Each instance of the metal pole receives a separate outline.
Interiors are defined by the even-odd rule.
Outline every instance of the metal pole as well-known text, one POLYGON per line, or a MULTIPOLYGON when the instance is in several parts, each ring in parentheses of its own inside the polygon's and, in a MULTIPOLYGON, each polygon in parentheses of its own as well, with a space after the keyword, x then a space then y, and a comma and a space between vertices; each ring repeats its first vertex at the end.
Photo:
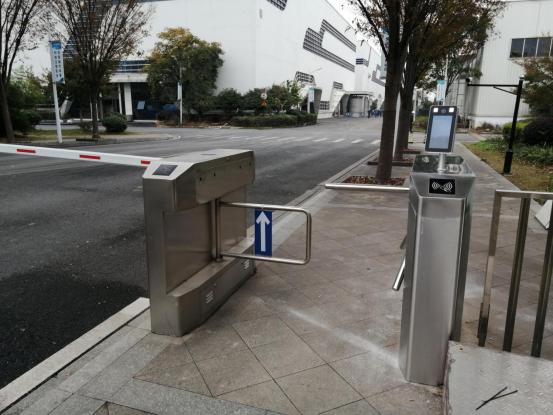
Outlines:
POLYGON ((57 85, 54 78, 53 80, 53 91, 54 105, 56 121, 56 126, 57 140, 58 144, 62 144, 63 139, 62 138, 61 121, 58 102, 57 85))
POLYGON ((180 126, 182 126, 183 122, 183 91, 182 84, 183 86, 182 79, 182 67, 180 63, 179 64, 179 79, 180 97, 179 101, 180 111, 180 126))
POLYGON ((491 225, 486 272, 484 286, 484 291, 480 311, 478 329, 478 343, 480 347, 485 346, 488 326, 491 297, 492 283, 494 270, 498 233, 502 199, 501 195, 497 191, 494 197, 494 201, 491 225))
POLYGON ((504 351, 511 352, 514 330, 519 290, 521 277, 527 228, 529 217, 531 198, 523 198, 521 202, 515 248, 509 296, 505 328, 503 347, 504 351))
POLYGON ((445 81, 445 86, 444 99, 442 103, 442 105, 445 105, 445 103, 447 95, 448 76, 448 56, 446 56, 445 73, 444 79, 445 81))
POLYGON ((519 109, 520 102, 522 91, 523 83, 523 79, 519 79, 517 87, 516 99, 511 130, 508 150, 506 151, 503 172, 504 175, 508 175, 511 174, 511 169, 513 157, 513 149, 514 143, 516 136, 516 128, 519 109))
POLYGON ((542 277, 540 287, 538 304, 532 346, 531 355, 534 357, 540 357, 548 302, 553 270, 553 225, 553 210, 552 208, 550 219, 550 226, 548 232, 543 268, 542 277))

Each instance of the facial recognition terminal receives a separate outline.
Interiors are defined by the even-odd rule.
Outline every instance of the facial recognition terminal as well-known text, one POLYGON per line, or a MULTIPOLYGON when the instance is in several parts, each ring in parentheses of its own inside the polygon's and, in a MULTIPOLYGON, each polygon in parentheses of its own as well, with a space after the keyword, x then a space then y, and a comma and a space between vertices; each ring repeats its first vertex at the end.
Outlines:
POLYGON ((453 106, 432 106, 430 109, 427 132, 427 136, 425 148, 426 152, 433 152, 448 153, 452 151, 455 138, 455 128, 457 113, 457 107, 453 106))

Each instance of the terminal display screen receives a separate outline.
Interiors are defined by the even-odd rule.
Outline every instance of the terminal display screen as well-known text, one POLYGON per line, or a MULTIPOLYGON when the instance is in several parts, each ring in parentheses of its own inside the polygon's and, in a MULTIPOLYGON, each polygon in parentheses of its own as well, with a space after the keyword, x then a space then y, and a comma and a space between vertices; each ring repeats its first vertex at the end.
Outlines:
POLYGON ((153 175, 164 176, 170 176, 173 172, 176 169, 177 165, 168 165, 162 164, 154 171, 153 175))
POLYGON ((430 115, 428 125, 428 129, 425 151, 436 152, 452 152, 455 133, 456 107, 435 106, 430 108, 430 115))

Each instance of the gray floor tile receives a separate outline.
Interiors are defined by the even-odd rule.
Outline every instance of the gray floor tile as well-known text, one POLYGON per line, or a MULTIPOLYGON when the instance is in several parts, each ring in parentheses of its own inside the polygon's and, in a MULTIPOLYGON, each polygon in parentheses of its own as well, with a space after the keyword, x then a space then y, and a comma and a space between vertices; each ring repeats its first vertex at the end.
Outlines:
POLYGON ((294 336, 251 349, 253 352, 274 379, 280 377, 322 365, 325 363, 311 348, 298 337, 294 336))
POLYGON ((198 362, 198 367, 206 382, 212 394, 216 396, 259 383, 270 380, 271 378, 255 357, 252 352, 248 350, 244 350, 215 358, 198 362))
POLYGON ((343 406, 324 413, 324 415, 381 415, 364 400, 361 400, 356 402, 349 404, 343 406))
POLYGON ((56 409, 49 414, 52 415, 73 415, 77 414, 82 415, 94 415, 99 408, 104 405, 104 401, 91 398, 74 394, 60 405, 56 409))
POLYGON ((295 289, 290 289, 271 293, 260 297, 271 308, 276 312, 279 312, 294 309, 300 310, 314 306, 314 304, 306 297, 295 289))
POLYGON ((63 402, 71 396, 71 393, 66 391, 55 388, 47 392, 39 399, 25 409, 20 415, 43 415, 49 413, 57 407, 63 402))
POLYGON ((361 399, 361 396, 356 392, 340 377, 329 367, 326 365, 277 379, 277 382, 296 407, 300 410, 303 415, 316 414, 336 408, 361 399))
POLYGON ((153 414, 123 406, 111 403, 106 403, 93 415, 151 415, 153 414))
POLYGON ((90 397, 107 400, 121 387, 146 366, 158 355, 166 348, 172 338, 150 334, 143 339, 137 344, 113 363, 90 382, 80 389, 80 393, 90 397))
POLYGON ((152 360, 144 370, 148 370, 154 368, 154 367, 160 370, 174 367, 186 364, 193 362, 192 356, 190 354, 185 344, 179 345, 175 345, 171 344, 166 347, 161 353, 152 360))
POLYGON ((200 373, 195 363, 192 362, 187 364, 170 367, 161 367, 154 365, 150 365, 134 377, 137 379, 167 386, 186 390, 205 395, 212 396, 200 373))
POLYGON ((219 397, 222 399, 233 401, 243 404, 283 414, 295 415, 299 413, 290 401, 284 394, 277 384, 273 381, 267 382, 252 386, 222 395, 219 397))
POLYGON ((31 392, 25 397, 21 400, 9 408, 7 411, 3 412, 3 415, 20 415, 24 410, 28 408, 41 399, 48 393, 55 389, 60 382, 57 378, 52 378, 36 389, 31 392))
POLYGON ((409 384, 378 394, 366 400, 377 410, 380 415, 439 415, 443 414, 442 394, 440 389, 410 384, 409 384))
POLYGON ((294 333, 281 319, 272 317, 274 318, 264 318, 237 323, 233 325, 236 330, 248 346, 251 348, 259 346, 287 338, 295 337, 294 333))
POLYGON ((247 290, 253 294, 258 296, 270 293, 276 291, 284 290, 292 288, 288 283, 278 276, 273 274, 274 275, 263 276, 257 275, 249 279, 245 284, 243 288, 247 290))
POLYGON ((192 356, 196 362, 231 353, 234 351, 243 350, 248 347, 232 327, 218 327, 215 328, 197 331, 193 332, 185 342, 192 356))
POLYGON ((112 402, 121 405, 158 415, 180 415, 184 414, 189 415, 220 415, 224 414, 243 415, 265 415, 265 410, 258 409, 246 406, 233 402, 211 398, 178 389, 170 388, 155 384, 136 380, 132 380, 122 388, 113 397, 112 402))
POLYGON ((401 372, 398 367, 398 357, 395 351, 385 349, 367 353, 331 363, 331 365, 342 377, 360 393, 365 397, 369 397, 382 392, 405 384, 406 383, 401 372))
POLYGON ((97 375, 136 344, 149 333, 142 329, 134 328, 119 338, 119 340, 108 347, 75 372, 59 385, 60 389, 66 390, 70 392, 75 392, 92 380, 97 375))
POLYGON ((298 335, 302 335, 324 329, 330 329, 341 323, 338 321, 333 319, 324 311, 322 307, 312 307, 307 309, 295 310, 289 310, 279 313, 278 316, 298 335))

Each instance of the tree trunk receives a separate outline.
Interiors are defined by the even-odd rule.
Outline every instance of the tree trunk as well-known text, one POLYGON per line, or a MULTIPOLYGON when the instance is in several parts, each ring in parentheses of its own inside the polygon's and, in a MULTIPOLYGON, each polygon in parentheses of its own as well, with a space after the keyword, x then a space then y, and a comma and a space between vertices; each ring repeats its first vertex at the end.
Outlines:
POLYGON ((91 88, 91 109, 92 115, 91 113, 92 123, 92 139, 99 139, 100 137, 99 131, 98 110, 98 92, 95 88, 91 88))
POLYGON ((9 143, 13 143, 15 141, 15 137, 7 100, 6 88, 3 82, 0 79, 0 104, 5 131, 6 136, 9 143))
POLYGON ((376 176, 377 183, 383 183, 391 179, 394 141, 395 125, 397 102, 401 84, 400 83, 403 63, 401 61, 399 65, 396 62, 395 69, 388 65, 386 84, 381 137, 381 143, 376 176))
POLYGON ((404 95, 401 100, 400 109, 400 113, 398 127, 398 132, 396 141, 396 145, 394 157, 394 160, 403 160, 404 150, 408 148, 409 137, 411 126, 411 117, 413 108, 413 104, 412 97, 411 98, 405 94, 401 94, 404 95))

